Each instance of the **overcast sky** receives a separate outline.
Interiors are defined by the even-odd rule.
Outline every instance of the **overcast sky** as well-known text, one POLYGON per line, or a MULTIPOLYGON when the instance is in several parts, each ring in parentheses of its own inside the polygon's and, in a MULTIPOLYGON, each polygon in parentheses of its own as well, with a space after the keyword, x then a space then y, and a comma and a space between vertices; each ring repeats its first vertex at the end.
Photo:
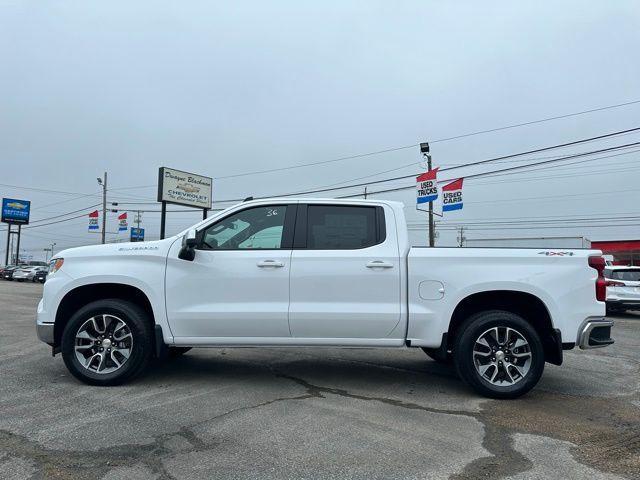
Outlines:
MULTIPOLYGON (((167 166, 216 177, 291 166, 380 150, 640 99, 640 7, 637 1, 595 2, 444 2, 438 1, 368 2, 200 2, 98 1, 0 1, 0 196, 32 200, 32 221, 88 207, 101 201, 96 177, 109 172, 110 201, 154 201, 158 167, 167 166), (7 185, 68 192, 57 193, 11 187, 7 185)), ((448 223, 535 217, 576 218, 607 215, 637 215, 640 196, 640 152, 566 167, 553 166, 542 171, 468 181, 465 185, 465 208, 444 218, 448 223)), ((640 104, 431 145, 436 166, 465 163, 640 126, 640 104)), ((214 180, 214 201, 251 195, 278 194, 338 183, 407 165, 401 169, 371 179, 415 173, 421 160, 417 147, 393 152, 278 172, 214 180)), ((23 247, 38 258, 50 241, 61 247, 99 241, 98 235, 87 233, 87 218, 24 230, 23 247)), ((469 230, 467 237, 581 235, 591 238, 640 238, 638 220, 631 227, 469 230)), ((531 158, 586 151, 640 140, 639 134, 548 152, 531 158)), ((426 216, 415 212, 414 190, 381 196, 405 201, 411 224, 425 223, 426 216)), ((199 212, 171 214, 167 233, 174 233, 199 219, 199 212)), ((512 162, 442 173, 445 179, 517 164, 512 162)), ((159 213, 143 214, 148 239, 159 237, 159 213)), ((442 231, 438 244, 455 244, 455 232, 442 231)), ((412 183, 408 180, 369 187, 369 191, 412 183)), ((115 214, 110 214, 108 231, 116 228, 115 214)), ((6 233, 4 225, 0 231, 3 253, 6 233)), ((345 189, 324 196, 352 193, 345 189)))

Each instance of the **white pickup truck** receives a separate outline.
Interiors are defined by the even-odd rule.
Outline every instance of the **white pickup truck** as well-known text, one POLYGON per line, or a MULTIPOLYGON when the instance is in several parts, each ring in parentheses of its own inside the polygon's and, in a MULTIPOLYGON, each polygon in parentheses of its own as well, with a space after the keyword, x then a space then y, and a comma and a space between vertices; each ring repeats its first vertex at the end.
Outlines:
POLYGON ((604 259, 594 250, 439 248, 410 247, 402 204, 387 200, 274 199, 245 202, 230 208, 176 236, 158 241, 80 247, 63 251, 53 260, 37 312, 37 336, 61 354, 70 372, 85 383, 114 386, 141 373, 153 358, 181 354, 193 347, 318 346, 421 348, 435 361, 453 363, 461 378, 482 395, 497 398, 513 398, 528 392, 539 380, 546 362, 560 365, 565 349, 602 347, 614 343, 610 336, 612 321, 605 318, 604 259))

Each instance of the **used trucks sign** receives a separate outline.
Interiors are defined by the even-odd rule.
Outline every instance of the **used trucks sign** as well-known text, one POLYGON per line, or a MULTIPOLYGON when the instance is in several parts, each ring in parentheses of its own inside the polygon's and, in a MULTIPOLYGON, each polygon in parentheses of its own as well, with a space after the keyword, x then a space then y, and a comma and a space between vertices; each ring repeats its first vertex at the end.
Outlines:
POLYGON ((186 172, 165 167, 159 168, 158 193, 157 201, 183 205, 188 206, 205 209, 210 209, 212 202, 212 178, 193 174, 186 172))
POLYGON ((438 168, 436 168, 420 175, 416 178, 417 210, 424 210, 423 205, 435 201, 438 197, 438 191, 437 176, 438 168))

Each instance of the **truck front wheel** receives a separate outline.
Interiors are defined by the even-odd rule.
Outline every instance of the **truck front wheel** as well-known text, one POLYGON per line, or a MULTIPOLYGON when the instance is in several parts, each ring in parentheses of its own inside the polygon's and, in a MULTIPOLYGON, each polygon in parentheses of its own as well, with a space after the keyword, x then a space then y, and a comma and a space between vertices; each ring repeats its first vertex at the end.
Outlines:
POLYGON ((152 340, 153 338, 150 320, 142 309, 133 303, 117 299, 106 299, 92 302, 79 309, 70 319, 62 334, 62 356, 67 368, 76 378, 88 384, 104 386, 121 384, 140 374, 147 366, 152 356, 153 348, 152 340))
POLYGON ((459 376, 480 394, 488 397, 501 399, 516 398, 526 393, 536 385, 540 378, 544 369, 544 350, 539 336, 535 329, 523 318, 511 312, 498 310, 491 310, 478 313, 470 317, 460 329, 454 350, 454 360, 459 376))

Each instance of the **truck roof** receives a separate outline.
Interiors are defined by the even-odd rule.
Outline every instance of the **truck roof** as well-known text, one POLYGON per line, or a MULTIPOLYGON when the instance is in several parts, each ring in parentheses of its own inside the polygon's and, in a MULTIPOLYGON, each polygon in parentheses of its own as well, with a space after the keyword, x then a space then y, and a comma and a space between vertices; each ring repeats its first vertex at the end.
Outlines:
POLYGON ((362 204, 366 203, 377 204, 385 204, 398 207, 405 207, 403 202, 379 199, 364 199, 348 198, 350 199, 332 198, 304 197, 271 197, 269 198, 263 198, 248 200, 242 203, 250 204, 253 203, 260 203, 276 201, 278 202, 303 203, 307 202, 312 203, 348 204, 362 204))

